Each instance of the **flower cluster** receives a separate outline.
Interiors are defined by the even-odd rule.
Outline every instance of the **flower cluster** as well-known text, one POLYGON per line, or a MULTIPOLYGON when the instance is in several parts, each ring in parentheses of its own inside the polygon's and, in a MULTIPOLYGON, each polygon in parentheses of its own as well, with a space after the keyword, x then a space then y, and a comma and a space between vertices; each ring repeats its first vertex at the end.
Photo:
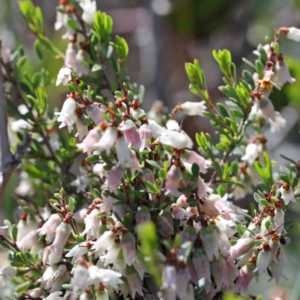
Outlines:
POLYGON ((32 142, 17 191, 20 207, 24 212, 15 226, 8 221, 0 229, 0 239, 9 250, 11 265, 1 270, 0 281, 4 284, 11 281, 14 289, 8 299, 81 299, 157 299, 166 300, 213 299, 228 290, 245 295, 251 280, 266 275, 277 282, 284 277, 283 267, 287 260, 283 246, 290 242, 285 224, 285 211, 290 202, 297 202, 294 190, 298 185, 299 164, 294 163, 279 176, 272 171, 272 163, 267 152, 267 141, 263 134, 266 122, 273 133, 285 126, 285 121, 275 109, 269 97, 274 87, 280 90, 285 83, 294 83, 278 45, 281 34, 299 42, 299 30, 294 28, 280 28, 266 46, 259 46, 255 53, 258 57, 254 74, 245 71, 242 79, 236 79, 235 68, 229 51, 221 50, 213 54, 224 76, 225 85, 219 88, 234 105, 233 110, 220 103, 215 106, 210 96, 203 71, 197 61, 185 65, 191 92, 200 97, 200 101, 179 103, 168 116, 163 114, 163 108, 156 101, 148 114, 142 109, 143 87, 128 81, 125 65, 128 49, 126 41, 119 36, 114 43, 110 38, 112 21, 105 13, 96 11, 96 2, 92 0, 81 0, 77 6, 62 0, 57 10, 56 31, 64 27, 68 32, 63 36, 69 40, 64 59, 64 64, 58 73, 56 85, 62 84, 70 90, 60 112, 55 113, 60 130, 54 131, 53 121, 46 117, 45 97, 40 86, 31 98, 32 106, 24 100, 25 110, 19 110, 24 119, 23 126, 16 126, 19 134, 34 127, 32 142), (195 139, 186 133, 177 118, 180 113, 190 116, 207 117, 221 137, 217 144, 208 133, 197 133, 195 139), (258 208, 251 213, 234 204, 233 199, 244 198, 259 182, 259 188, 253 196, 258 208), (120 74, 116 79, 118 89, 111 84, 105 73, 105 61, 110 61, 120 74), (101 90, 108 90, 112 95, 106 96, 101 90), (110 56, 114 49, 117 59, 110 56))

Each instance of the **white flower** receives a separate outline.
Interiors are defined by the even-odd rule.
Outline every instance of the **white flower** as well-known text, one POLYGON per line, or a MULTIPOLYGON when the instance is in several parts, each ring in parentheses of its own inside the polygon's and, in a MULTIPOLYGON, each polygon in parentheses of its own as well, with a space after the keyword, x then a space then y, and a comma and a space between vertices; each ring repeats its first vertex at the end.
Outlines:
POLYGON ((57 120, 59 122, 61 122, 59 128, 62 128, 66 126, 68 127, 68 131, 71 132, 74 124, 76 123, 77 118, 75 114, 76 104, 76 102, 74 98, 70 97, 68 98, 67 98, 63 105, 61 112, 57 112, 54 114, 59 115, 59 116, 57 120))
MULTIPOLYGON (((267 44, 263 46, 263 48, 265 51, 267 55, 268 58, 271 54, 271 51, 270 46, 271 45, 267 44)), ((258 56, 260 55, 259 51, 258 50, 254 50, 253 53, 258 56)))
POLYGON ((180 131, 180 127, 177 121, 170 119, 172 120, 168 120, 166 126, 168 130, 179 131, 180 131))
POLYGON ((189 101, 179 105, 180 109, 186 114, 190 116, 194 116, 196 115, 203 116, 203 113, 206 109, 205 103, 204 101, 198 102, 189 102, 189 101))
POLYGON ((90 283, 92 284, 98 289, 100 282, 105 286, 109 286, 114 289, 117 289, 119 284, 121 284, 124 282, 120 279, 123 275, 119 273, 109 269, 105 269, 99 268, 96 266, 92 266, 88 268, 89 277, 90 279, 90 283))
POLYGON ((19 132, 23 130, 28 130, 32 127, 31 124, 30 124, 26 121, 22 119, 15 121, 11 123, 11 127, 12 131, 17 132, 19 132))
POLYGON ((282 185, 279 190, 280 190, 281 196, 286 206, 287 205, 288 205, 290 201, 296 203, 296 199, 292 188, 290 185, 285 183, 285 184, 282 185))
POLYGON ((67 85, 71 80, 72 79, 71 72, 72 72, 71 69, 70 69, 66 67, 62 67, 59 72, 57 78, 56 82, 56 86, 61 85, 59 84, 63 83, 63 85, 67 85))
POLYGON ((0 282, 4 287, 8 282, 9 284, 11 280, 16 274, 16 268, 9 266, 5 267, 0 271, 0 282))
POLYGON ((270 130, 272 133, 279 132, 281 129, 286 127, 286 121, 281 115, 279 112, 275 112, 275 120, 269 119, 270 129, 270 130))
POLYGON ((152 134, 155 139, 159 137, 162 133, 166 131, 168 129, 166 129, 161 126, 155 121, 148 119, 148 123, 151 131, 152 131, 152 134))
POLYGON ((93 24, 94 19, 94 15, 96 11, 96 1, 90 0, 84 0, 80 5, 83 10, 82 19, 86 24, 91 25, 93 24))
POLYGON ((251 165, 253 165, 256 159, 258 158, 260 152, 261 154, 262 150, 262 146, 260 143, 259 145, 255 143, 251 143, 247 145, 245 152, 246 152, 244 156, 241 157, 241 160, 246 161, 251 165))
POLYGON ((94 121, 96 125, 101 124, 99 123, 103 122, 102 113, 101 109, 97 106, 93 105, 88 105, 87 109, 87 113, 90 118, 94 121))
MULTIPOLYGON (((54 27, 56 31, 60 30, 61 28, 67 24, 68 15, 59 11, 57 11, 56 16, 56 23, 55 21, 54 27)), ((59 6, 59 8, 63 8, 63 6, 59 6)))
POLYGON ((61 291, 57 291, 50 294, 50 295, 45 298, 42 299, 47 300, 56 300, 63 299, 63 297, 58 297, 60 296, 64 293, 61 291))
POLYGON ((193 144, 193 143, 189 137, 188 136, 188 135, 183 132, 179 132, 175 131, 165 130, 163 132, 159 138, 159 140, 162 144, 170 146, 176 148, 180 149, 187 148, 192 148, 193 144))
POLYGON ((103 179, 106 173, 104 168, 106 164, 104 163, 98 163, 94 165, 93 169, 93 173, 98 176, 102 179, 103 179))
POLYGON ((276 74, 275 80, 277 89, 281 89, 284 84, 288 82, 292 84, 293 83, 297 80, 296 79, 291 77, 288 66, 285 62, 281 61, 277 61, 276 64, 275 69, 276 71, 275 76, 276 74))
POLYGON ((37 230, 39 235, 44 235, 48 233, 54 233, 56 229, 62 221, 61 217, 57 214, 52 214, 49 218, 43 225, 41 228, 37 230))
POLYGON ((287 35, 287 38, 293 40, 297 42, 300 42, 300 29, 294 27, 290 27, 289 29, 288 27, 288 31, 286 35, 287 35))
POLYGON ((66 257, 73 257, 72 260, 72 264, 74 264, 76 262, 78 258, 84 255, 88 252, 88 247, 86 247, 86 243, 84 242, 82 242, 71 249, 66 255, 66 257))
POLYGON ((74 70, 78 76, 87 75, 89 72, 89 68, 83 64, 85 61, 84 54, 83 56, 84 51, 81 49, 80 48, 76 55, 76 60, 74 66, 74 70))
POLYGON ((87 126, 85 125, 84 124, 81 120, 82 119, 76 118, 76 124, 77 132, 75 136, 79 138, 80 142, 85 136, 87 136, 89 131, 88 130, 87 126))

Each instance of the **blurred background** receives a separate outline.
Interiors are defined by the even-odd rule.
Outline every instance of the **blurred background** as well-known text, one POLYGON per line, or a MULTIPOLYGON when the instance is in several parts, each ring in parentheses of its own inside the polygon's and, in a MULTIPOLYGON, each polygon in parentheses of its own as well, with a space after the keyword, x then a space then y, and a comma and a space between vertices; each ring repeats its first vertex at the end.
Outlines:
MULTIPOLYGON (((222 84, 222 77, 217 65, 212 56, 212 49, 228 49, 232 53, 232 57, 237 66, 239 75, 247 67, 242 61, 242 56, 254 62, 256 56, 252 53, 259 43, 265 44, 265 36, 272 36, 275 28, 284 27, 300 27, 300 0, 274 0, 270 1, 252 0, 237 1, 212 0, 97 0, 97 7, 112 16, 114 23, 113 32, 125 38, 129 44, 130 51, 127 64, 131 81, 145 85, 146 91, 143 107, 148 110, 155 100, 160 100, 168 112, 179 102, 198 101, 188 90, 188 82, 184 68, 184 62, 191 62, 194 58, 198 59, 205 72, 212 99, 216 103, 224 100, 217 87, 222 84)), ((282 164, 287 164, 280 157, 280 152, 296 160, 300 160, 300 142, 299 127, 300 99, 300 44, 288 40, 283 38, 280 45, 286 61, 290 66, 292 75, 298 80, 294 85, 285 86, 281 92, 276 90, 270 95, 275 107, 287 121, 287 128, 278 134, 265 133, 271 158, 282 164)), ((286 268, 286 274, 289 280, 280 282, 280 288, 274 288, 274 282, 268 283, 267 278, 251 289, 253 295, 262 294, 266 299, 270 299, 270 292, 279 297, 282 292, 289 299, 295 300, 300 299, 300 262, 299 258, 300 240, 299 204, 292 204, 288 217, 291 227, 288 231, 293 242, 288 248, 287 254, 290 264, 286 268)), ((28 67, 35 71, 41 64, 32 48, 35 37, 27 28, 19 14, 17 0, 0 0, 0 38, 5 46, 13 50, 21 43, 25 45, 26 54, 32 64, 28 67)), ((61 39, 62 32, 54 32, 53 27, 56 17, 55 7, 59 4, 58 0, 36 0, 32 2, 41 7, 44 17, 46 34, 64 51, 68 42, 61 39)), ((204 131, 214 135, 208 120, 197 117, 189 117, 188 125, 180 115, 185 130, 193 137, 195 132, 204 131)), ((15 219, 13 197, 7 197, 1 205, 2 218, 15 219)), ((42 62, 49 71, 54 80, 62 63, 52 58, 42 62)), ((49 98, 53 106, 59 106, 64 99, 64 92, 59 98, 52 86, 49 90, 49 98)), ((245 207, 250 199, 244 201, 245 207)), ((10 186, 13 193, 14 186, 10 186)))

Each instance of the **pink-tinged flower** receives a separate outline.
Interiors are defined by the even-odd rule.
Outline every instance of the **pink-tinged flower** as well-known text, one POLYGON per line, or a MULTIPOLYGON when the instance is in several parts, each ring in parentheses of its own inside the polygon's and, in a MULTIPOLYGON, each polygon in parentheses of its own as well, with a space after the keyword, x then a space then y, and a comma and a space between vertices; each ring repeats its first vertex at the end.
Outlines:
POLYGON ((148 142, 152 137, 152 132, 150 128, 147 124, 143 124, 139 129, 138 131, 140 139, 140 145, 139 150, 142 151, 146 148, 146 149, 150 149, 150 146, 148 142))
POLYGON ((124 132, 124 136, 127 143, 130 147, 131 145, 134 147, 138 149, 140 148, 141 142, 140 138, 139 133, 134 122, 132 120, 128 119, 129 120, 124 121, 119 125, 118 129, 124 132))
POLYGON ((258 274, 261 275, 266 271, 270 263, 270 260, 272 256, 272 254, 269 248, 270 247, 265 247, 258 253, 257 260, 257 266, 258 274))
POLYGON ((276 87, 279 89, 281 89, 284 84, 287 83, 287 82, 292 84, 293 83, 297 80, 296 79, 291 77, 288 66, 284 61, 277 61, 276 64, 275 68, 276 72, 276 80, 275 78, 276 83, 276 87))
POLYGON ((86 242, 82 242, 71 249, 66 255, 66 257, 72 257, 72 264, 74 264, 78 259, 79 258, 87 253, 88 253, 88 248, 86 244, 86 242))
POLYGON ((176 300, 177 288, 177 281, 176 270, 174 266, 165 265, 162 272, 162 284, 161 289, 162 295, 162 299, 171 300, 176 300))
POLYGON ((97 268, 99 267, 93 265, 93 266, 89 267, 88 270, 90 282, 90 284, 94 285, 95 289, 98 289, 101 282, 105 287, 110 287, 114 289, 118 289, 118 285, 123 283, 124 282, 120 279, 123 275, 119 273, 109 269, 97 268))
POLYGON ((91 155, 92 151, 96 145, 99 140, 101 136, 101 132, 99 128, 97 127, 96 127, 89 131, 89 132, 84 140, 80 143, 76 145, 79 149, 82 149, 83 153, 88 153, 88 155, 91 155))
POLYGON ((12 278, 16 275, 17 269, 13 267, 9 266, 2 268, 0 272, 0 283, 4 286, 9 283, 10 283, 12 278))
POLYGON ((209 261, 207 258, 206 253, 203 248, 195 248, 194 251, 193 255, 192 260, 193 265, 198 277, 198 280, 205 278, 206 281, 211 282, 211 278, 210 265, 209 261))
POLYGON ((128 232, 124 234, 123 233, 121 242, 122 244, 122 248, 125 261, 128 266, 131 266, 135 260, 136 258, 136 241, 134 236, 129 232, 128 232))
POLYGON ((90 118, 94 121, 96 125, 101 124, 99 123, 103 122, 102 113, 101 109, 97 106, 91 104, 87 106, 87 113, 90 118))
POLYGON ((138 274, 133 267, 127 267, 126 272, 126 277, 130 290, 132 298, 135 299, 135 295, 138 294, 141 296, 145 296, 144 295, 142 287, 142 282, 138 274))
POLYGON ((131 150, 129 149, 124 137, 125 136, 120 136, 122 137, 117 138, 116 145, 115 145, 118 161, 119 164, 125 166, 127 166, 131 164, 132 163, 131 156, 131 150))
POLYGON ((186 150, 182 157, 185 161, 191 164, 196 163, 199 167, 201 172, 204 174, 207 172, 207 167, 211 165, 211 161, 205 159, 194 151, 186 150))
POLYGON ((139 225, 147 222, 151 220, 151 216, 149 210, 146 206, 139 206, 135 215, 135 219, 137 223, 139 225))
POLYGON ((240 238, 235 245, 232 246, 229 251, 231 258, 234 259, 238 258, 243 255, 248 253, 248 252, 252 250, 255 245, 255 241, 251 238, 240 238))
POLYGON ((216 226, 215 226, 207 225, 209 226, 205 226, 201 227, 200 232, 200 237, 203 243, 205 251, 207 255, 209 261, 211 261, 214 259, 218 260, 220 257, 218 234, 216 226))
POLYGON ((132 265, 139 275, 142 281, 144 277, 144 275, 146 272, 147 271, 143 264, 142 264, 138 258, 138 254, 132 265))
POLYGON ((173 164, 167 173, 166 186, 166 195, 169 194, 173 195, 174 196, 179 196, 180 194, 178 191, 178 186, 182 178, 182 174, 179 168, 174 165, 173 164))
POLYGON ((181 268, 177 271, 176 278, 176 284, 177 294, 180 299, 187 299, 186 295, 187 291, 188 284, 190 280, 190 276, 189 272, 187 268, 181 268))
POLYGON ((72 288, 73 286, 72 293, 73 295, 71 299, 75 300, 76 298, 77 300, 77 292, 81 290, 82 291, 84 291, 88 286, 88 272, 87 268, 80 265, 74 267, 72 273, 73 273, 72 288))
POLYGON ((214 202, 209 199, 204 199, 202 203, 202 208, 205 213, 206 214, 213 219, 219 215, 221 215, 220 211, 215 207, 214 202))
POLYGON ((121 180, 124 174, 124 169, 120 167, 113 167, 110 172, 108 177, 106 179, 104 184, 104 188, 107 187, 111 190, 109 191, 115 191, 120 184, 121 184, 121 180))
POLYGON ((39 249, 43 248, 42 247, 42 244, 39 243, 38 238, 38 234, 36 230, 31 230, 28 234, 24 236, 21 240, 17 241, 17 246, 21 249, 31 250, 32 253, 37 253, 39 249))
POLYGON ((128 167, 130 167, 134 170, 139 172, 143 172, 142 168, 141 167, 138 159, 136 155, 135 151, 131 150, 130 153, 131 151, 131 165, 128 167))
POLYGON ((50 265, 58 263, 62 258, 62 256, 63 250, 71 232, 71 228, 70 224, 65 223, 61 223, 57 228, 55 238, 53 242, 50 247, 50 252, 46 260, 47 260, 50 265))
POLYGON ((204 101, 198 102, 189 102, 189 101, 179 105, 180 109, 186 114, 190 116, 194 116, 196 115, 203 116, 203 112, 206 110, 206 106, 204 101))
POLYGON ((76 55, 75 62, 73 66, 75 73, 80 77, 89 73, 89 67, 88 69, 87 64, 85 61, 84 54, 84 50, 80 49, 79 50, 76 55))
POLYGON ((198 193, 199 197, 206 197, 213 192, 213 188, 212 190, 208 185, 207 186, 203 179, 199 176, 198 179, 198 193))
POLYGON ((174 230, 172 224, 170 224, 169 220, 165 217, 161 215, 160 214, 157 218, 157 227, 158 231, 162 236, 167 237, 168 237, 174 234, 174 230))
POLYGON ((83 0, 80 4, 81 7, 83 11, 82 18, 83 21, 88 25, 92 25, 94 21, 94 15, 96 11, 96 1, 92 0, 83 0))
POLYGON ((80 142, 86 135, 87 137, 89 130, 88 132, 88 127, 85 125, 84 124, 81 119, 77 118, 76 120, 76 124, 77 134, 76 132, 75 137, 79 137, 78 138, 80 142))
POLYGON ((175 219, 183 220, 187 220, 192 214, 193 213, 189 212, 180 206, 176 203, 172 203, 171 206, 172 217, 175 219))
POLYGON ((75 69, 74 68, 76 64, 76 56, 77 52, 76 48, 73 43, 68 43, 68 45, 65 56, 65 66, 71 69, 75 69))
POLYGON ((59 127, 60 128, 62 128, 66 126, 68 127, 68 131, 71 132, 75 123, 77 119, 76 114, 75 116, 76 103, 75 99, 72 97, 70 97, 66 99, 63 105, 61 112, 56 112, 55 115, 59 115, 58 119, 56 120, 61 123, 59 127))
POLYGON ((279 190, 281 194, 281 197, 285 204, 286 205, 288 205, 290 201, 296 203, 296 199, 292 188, 290 185, 285 183, 285 184, 282 185, 279 190))
POLYGON ((253 270, 254 272, 255 268, 255 264, 253 262, 249 262, 240 269, 240 273, 237 281, 235 285, 235 291, 239 293, 243 294, 246 292, 251 281, 254 276, 253 270))
POLYGON ((87 234, 87 238, 89 239, 93 239, 97 238, 98 234, 99 225, 101 218, 102 217, 98 215, 100 211, 98 209, 94 209, 88 214, 87 214, 84 220, 85 225, 85 229, 82 233, 81 235, 87 234))
POLYGON ((59 84, 63 83, 63 85, 67 85, 71 80, 72 79, 71 72, 72 72, 71 69, 70 69, 66 67, 62 67, 59 72, 57 78, 56 82, 56 86, 61 85, 59 84))
POLYGON ((284 128, 286 124, 286 120, 281 117, 280 113, 275 111, 272 103, 271 100, 265 97, 263 97, 259 102, 259 107, 262 112, 262 113, 265 118, 270 124, 270 130, 272 133, 277 132, 282 128, 284 128))
POLYGON ((55 213, 57 214, 52 214, 49 218, 43 225, 40 229, 37 230, 38 234, 40 235, 44 235, 48 233, 54 233, 56 229, 60 224, 62 221, 62 220, 59 214, 55 213))
POLYGON ((287 32, 286 34, 287 38, 293 40, 297 42, 300 42, 300 29, 293 27, 289 27, 291 28, 287 28, 287 32))
POLYGON ((261 144, 251 143, 247 145, 245 152, 246 152, 244 156, 241 157, 241 160, 246 161, 251 165, 253 165, 255 161, 258 157, 261 152, 262 154, 262 146, 261 144))
POLYGON ((110 250, 110 248, 114 245, 114 241, 115 237, 112 231, 108 230, 110 231, 105 231, 97 240, 94 244, 91 249, 94 250, 97 256, 100 256, 104 254, 106 250, 110 250))
POLYGON ((225 259, 221 256, 220 259, 212 261, 211 264, 211 272, 214 278, 214 280, 216 284, 216 289, 219 290, 224 289, 228 289, 230 286, 228 275, 228 273, 225 259))
POLYGON ((117 129, 112 127, 108 127, 104 132, 100 140, 95 146, 98 147, 99 152, 101 152, 105 150, 107 155, 109 155, 111 149, 114 145, 117 139, 118 133, 117 129))

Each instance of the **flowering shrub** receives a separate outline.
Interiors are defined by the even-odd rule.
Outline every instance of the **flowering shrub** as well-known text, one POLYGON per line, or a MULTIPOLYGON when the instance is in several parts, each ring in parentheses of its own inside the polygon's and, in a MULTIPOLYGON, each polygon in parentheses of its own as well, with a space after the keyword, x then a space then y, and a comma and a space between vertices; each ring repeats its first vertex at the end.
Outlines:
POLYGON ((200 97, 199 102, 185 102, 177 105, 167 117, 154 106, 147 114, 142 107, 144 87, 131 82, 127 74, 126 61, 129 52, 127 43, 121 36, 111 37, 112 19, 102 11, 96 11, 96 2, 92 0, 61 1, 57 9, 57 19, 54 28, 65 32, 63 38, 69 41, 65 55, 45 36, 41 11, 28 0, 19 2, 21 14, 36 37, 34 48, 39 58, 52 59, 51 54, 61 61, 61 68, 58 72, 56 84, 66 86, 66 98, 60 112, 53 112, 48 109, 46 86, 53 88, 53 81, 45 69, 32 75, 23 70, 26 59, 22 47, 12 53, 2 44, 0 82, 5 84, 0 96, 1 163, 0 194, 2 198, 11 173, 21 164, 20 183, 16 190, 19 206, 22 213, 16 225, 6 220, 0 230, 1 245, 9 250, 10 266, 2 268, 0 280, 5 287, 0 292, 3 299, 165 299, 218 299, 227 291, 245 295, 251 281, 265 274, 277 282, 284 277, 284 266, 287 262, 284 245, 290 242, 285 229, 285 212, 290 202, 296 202, 294 191, 298 186, 299 165, 287 157, 291 168, 282 168, 282 174, 274 173, 263 132, 269 125, 271 132, 277 132, 285 126, 286 120, 275 110, 269 97, 272 91, 294 81, 279 49, 279 43, 284 37, 300 42, 300 30, 295 28, 279 28, 272 39, 266 38, 266 46, 258 45, 256 63, 243 59, 249 67, 239 78, 229 50, 214 51, 213 55, 223 74, 224 85, 218 88, 228 99, 225 104, 213 104, 201 66, 197 60, 184 66, 190 82, 190 91, 200 97), (190 138, 182 129, 175 117, 179 113, 209 119, 220 139, 216 144, 208 133, 201 132, 190 138), (241 209, 235 201, 248 195, 252 193, 255 203, 251 212, 241 209), (8 144, 7 110, 15 120, 10 127, 15 134, 14 143, 8 144), (117 77, 110 81, 106 73, 109 67, 117 77))

